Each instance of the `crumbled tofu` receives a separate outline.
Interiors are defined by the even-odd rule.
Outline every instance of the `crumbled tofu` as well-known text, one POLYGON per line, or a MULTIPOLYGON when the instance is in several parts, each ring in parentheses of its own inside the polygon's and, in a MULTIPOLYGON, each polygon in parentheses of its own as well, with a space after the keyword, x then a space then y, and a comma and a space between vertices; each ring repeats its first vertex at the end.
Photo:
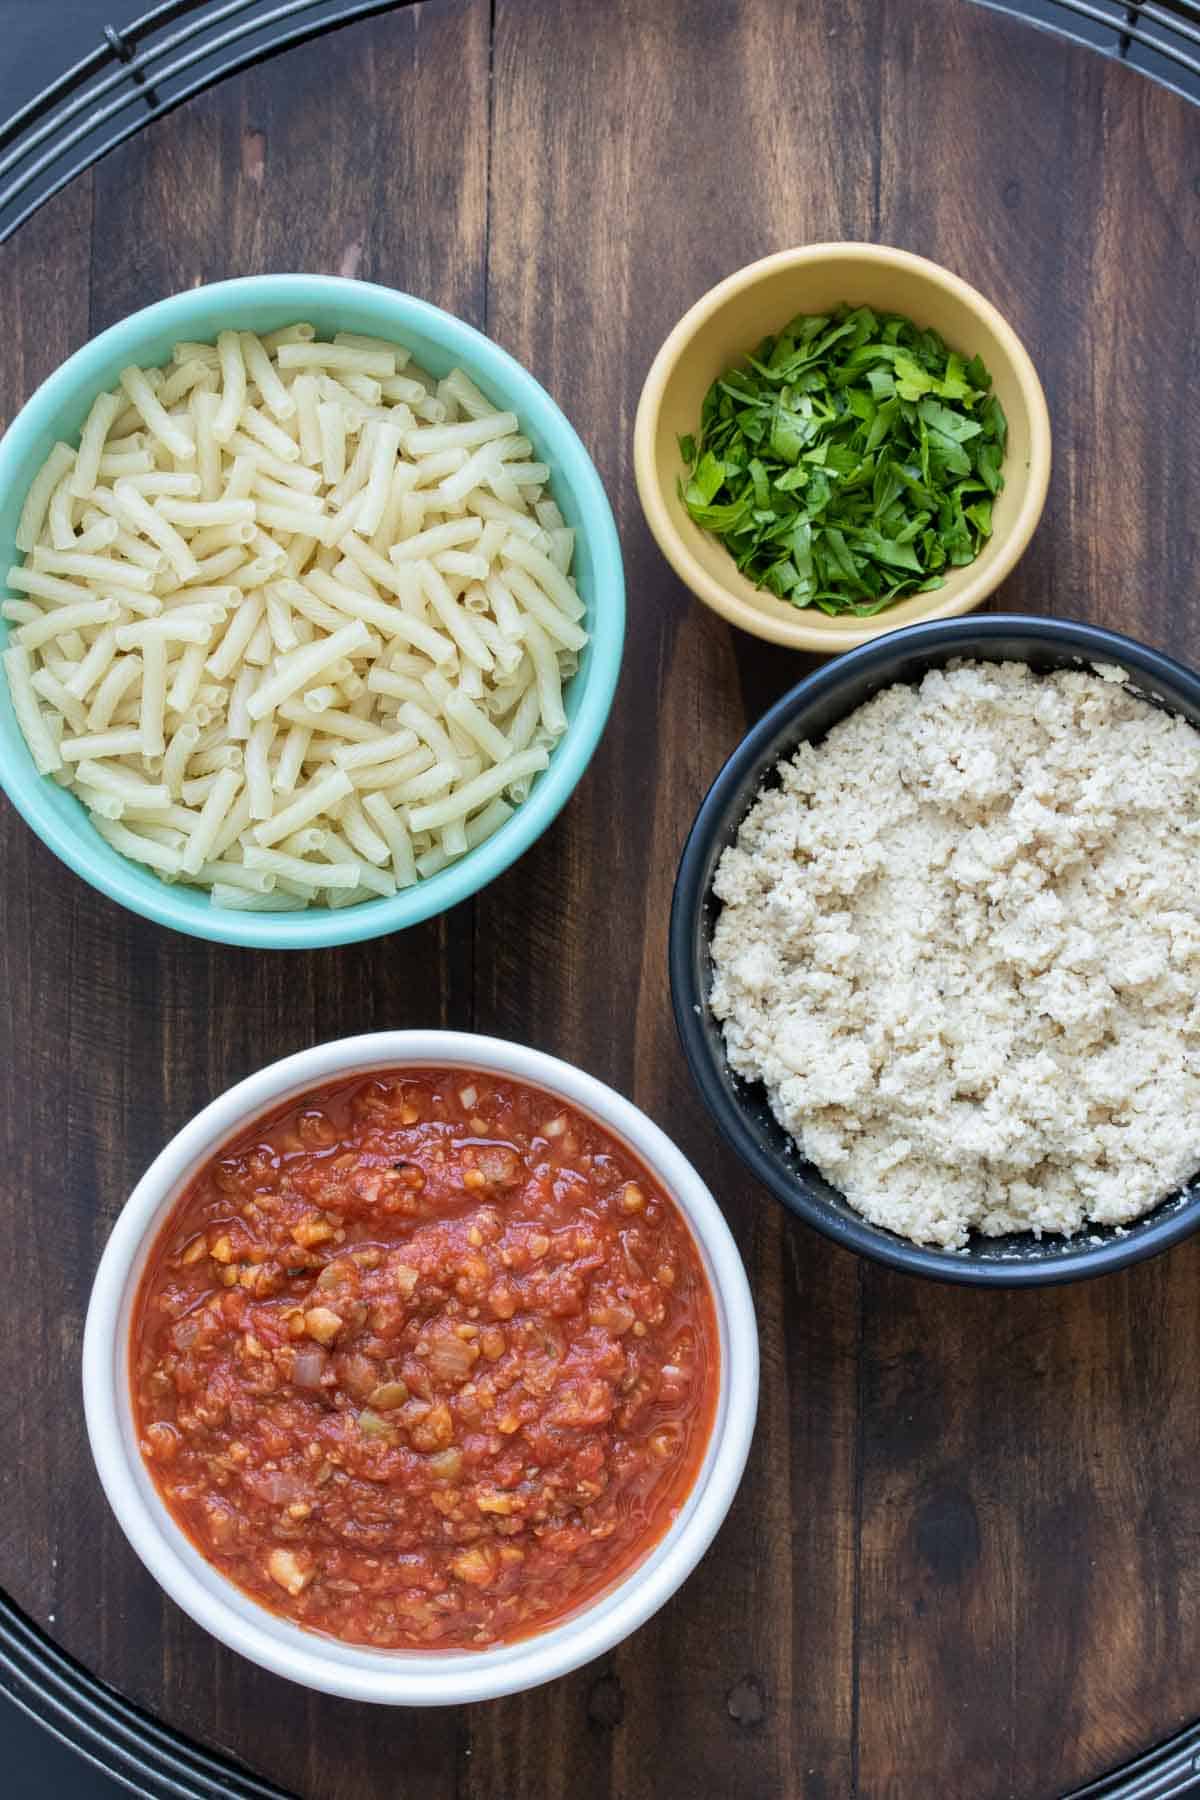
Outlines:
POLYGON ((1021 664, 960 664, 881 692, 814 745, 804 744, 757 799, 717 869, 712 1001, 735 1073, 764 1083, 775 1115, 800 1149, 867 1219, 918 1242, 961 1248, 971 1233, 1076 1233, 1088 1222, 1118 1226, 1140 1217, 1200 1170, 1200 732, 1139 698, 1109 670, 1038 675, 1021 664))

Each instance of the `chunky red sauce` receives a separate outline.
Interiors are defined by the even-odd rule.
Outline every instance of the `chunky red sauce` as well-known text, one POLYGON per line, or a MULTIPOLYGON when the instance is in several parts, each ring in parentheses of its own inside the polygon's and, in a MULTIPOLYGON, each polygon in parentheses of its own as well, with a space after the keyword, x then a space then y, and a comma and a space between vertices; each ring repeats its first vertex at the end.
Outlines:
POLYGON ((684 1219, 631 1152, 586 1117, 540 1090, 468 1070, 418 1070, 357 1077, 308 1096, 252 1128, 203 1169, 158 1237, 138 1295, 131 1345, 131 1382, 142 1451, 163 1501, 206 1559, 256 1599, 300 1624, 357 1643, 405 1649, 482 1647, 544 1629, 611 1584, 661 1539, 693 1484, 712 1426, 720 1361, 712 1295, 684 1219))

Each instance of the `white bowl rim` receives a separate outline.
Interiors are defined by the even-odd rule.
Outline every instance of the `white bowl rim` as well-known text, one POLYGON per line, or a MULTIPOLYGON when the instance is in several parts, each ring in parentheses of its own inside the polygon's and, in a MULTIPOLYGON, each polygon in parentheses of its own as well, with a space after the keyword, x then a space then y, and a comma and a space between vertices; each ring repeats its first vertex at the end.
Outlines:
POLYGON ((676 1591, 707 1549, 733 1501, 748 1455, 757 1404, 759 1361, 755 1315, 747 1276, 728 1225, 704 1182, 666 1134, 632 1103, 588 1073, 536 1049, 492 1037, 439 1029, 374 1032, 317 1045, 280 1060, 241 1081, 209 1103, 160 1152, 124 1204, 101 1258, 90 1299, 83 1340, 83 1395, 90 1445, 105 1494, 132 1548, 169 1596, 218 1640, 274 1673, 316 1690, 361 1701, 398 1705, 460 1704, 522 1691, 564 1674, 607 1651, 645 1622, 676 1591), (141 1460, 133 1430, 125 1335, 132 1300, 149 1245, 189 1176, 231 1135, 289 1098, 340 1076, 405 1065, 474 1067, 543 1088, 588 1112, 642 1158, 674 1199, 694 1235, 709 1275, 720 1334, 721 1365, 716 1414, 705 1460, 679 1515, 656 1547, 615 1586, 545 1633, 482 1652, 397 1652, 347 1645, 279 1619, 228 1582, 195 1550, 158 1497, 141 1460))

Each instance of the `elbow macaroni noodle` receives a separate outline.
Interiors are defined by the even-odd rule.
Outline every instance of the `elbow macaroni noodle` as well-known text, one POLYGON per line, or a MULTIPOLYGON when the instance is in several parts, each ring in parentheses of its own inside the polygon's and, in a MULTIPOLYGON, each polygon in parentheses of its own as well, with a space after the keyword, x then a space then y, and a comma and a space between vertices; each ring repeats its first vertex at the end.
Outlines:
POLYGON ((215 906, 264 911, 353 904, 415 884, 479 844, 513 815, 566 727, 561 691, 587 641, 583 606, 570 575, 574 544, 515 415, 495 408, 460 369, 436 383, 399 346, 347 333, 320 342, 309 324, 264 335, 225 330, 215 346, 180 342, 165 370, 123 369, 118 388, 95 399, 76 450, 58 442, 28 491, 15 539, 25 562, 9 570, 2 612, 13 628, 3 662, 18 722, 38 770, 77 794, 106 842, 164 879, 206 887, 215 906))

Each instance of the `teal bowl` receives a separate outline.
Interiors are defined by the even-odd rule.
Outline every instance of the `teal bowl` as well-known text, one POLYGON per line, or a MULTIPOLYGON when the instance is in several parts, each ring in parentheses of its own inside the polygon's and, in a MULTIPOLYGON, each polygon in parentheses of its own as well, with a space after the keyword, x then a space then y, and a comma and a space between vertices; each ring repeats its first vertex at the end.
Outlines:
MULTIPOLYGON (((336 910, 255 914, 215 908, 202 890, 163 881, 110 848, 94 829, 80 801, 35 769, 15 718, 6 683, 0 678, 0 783, 24 819, 60 860, 96 889, 137 914, 198 938, 264 948, 309 948, 360 941, 402 929, 453 907, 504 872, 550 825, 582 777, 606 723, 619 671, 624 635, 624 584, 621 551, 611 508, 594 465, 571 424, 540 384, 505 351, 466 323, 420 299, 375 285, 328 276, 284 274, 230 280, 180 293, 131 315, 78 350, 32 395, 0 442, 0 572, 15 560, 14 533, 25 493, 56 439, 74 443, 97 393, 115 386, 123 367, 163 365, 177 340, 214 340, 221 329, 236 327, 265 333, 303 318, 323 335, 351 331, 397 340, 435 377, 459 365, 496 404, 517 414, 538 458, 551 466, 551 494, 576 535, 575 579, 585 606, 589 642, 563 696, 569 726, 525 801, 492 837, 434 876, 395 895, 336 910)), ((0 649, 10 628, 0 621, 0 649)))

